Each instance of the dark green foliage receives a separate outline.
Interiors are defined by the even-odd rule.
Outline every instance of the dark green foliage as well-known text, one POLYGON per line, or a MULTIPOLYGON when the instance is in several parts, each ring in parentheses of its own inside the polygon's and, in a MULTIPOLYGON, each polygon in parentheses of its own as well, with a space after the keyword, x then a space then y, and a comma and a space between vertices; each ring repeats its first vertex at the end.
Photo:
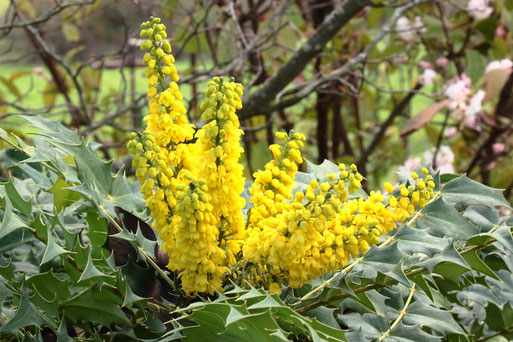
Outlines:
MULTIPOLYGON (((281 297, 256 288, 244 289, 228 283, 226 292, 208 299, 186 298, 175 290, 175 275, 167 270, 158 252, 158 242, 150 226, 141 196, 129 183, 123 173, 111 174, 111 165, 98 158, 93 147, 59 124, 33 116, 29 122, 42 130, 31 146, 0 131, 1 138, 27 155, 8 166, 11 174, 0 186, 0 340, 44 340, 50 336, 60 341, 79 339, 110 341, 166 341, 186 339, 193 341, 319 341, 479 341, 496 334, 513 339, 513 239, 511 233, 512 220, 499 215, 498 206, 509 207, 501 192, 472 181, 464 176, 450 179, 438 191, 437 198, 403 225, 384 237, 381 245, 375 247, 344 270, 323 277, 299 289, 284 288, 281 297)), ((297 176, 299 187, 336 170, 336 165, 326 161, 319 166, 308 163, 308 171, 297 176)))

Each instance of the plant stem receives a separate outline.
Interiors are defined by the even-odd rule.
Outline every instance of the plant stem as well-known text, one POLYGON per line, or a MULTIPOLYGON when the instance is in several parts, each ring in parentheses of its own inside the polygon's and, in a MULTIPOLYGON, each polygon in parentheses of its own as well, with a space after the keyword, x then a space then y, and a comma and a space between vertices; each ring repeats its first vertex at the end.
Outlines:
POLYGON ((386 332, 382 334, 378 341, 379 342, 383 341, 390 333, 400 322, 402 319, 406 314, 406 310, 410 303, 413 297, 414 292, 416 291, 415 288, 415 284, 412 284, 414 285, 410 288, 410 292, 406 302, 398 317, 397 318, 386 332))

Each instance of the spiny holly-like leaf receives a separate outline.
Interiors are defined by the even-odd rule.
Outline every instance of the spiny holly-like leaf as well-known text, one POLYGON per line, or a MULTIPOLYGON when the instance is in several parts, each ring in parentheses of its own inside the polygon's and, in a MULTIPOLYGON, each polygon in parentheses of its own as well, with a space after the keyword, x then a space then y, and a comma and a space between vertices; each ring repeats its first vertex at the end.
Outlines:
POLYGON ((10 201, 14 208, 15 208, 21 212, 27 217, 31 217, 32 213, 32 205, 31 201, 27 201, 22 198, 15 186, 13 182, 13 178, 10 177, 8 182, 4 184, 5 191, 10 201))
POLYGON ((90 289, 62 305, 66 317, 75 322, 82 320, 103 324, 108 326, 113 323, 117 323, 126 325, 130 325, 130 322, 127 317, 120 308, 122 301, 119 297, 111 292, 105 287, 103 289, 91 288, 90 289))
POLYGON ((453 318, 450 312, 432 306, 419 300, 415 300, 407 309, 406 314, 403 319, 403 323, 410 325, 419 325, 424 327, 428 327, 436 331, 445 335, 449 333, 464 334, 464 332, 453 318))
POLYGON ((461 214, 444 200, 445 196, 437 199, 425 207, 416 222, 418 227, 428 229, 430 234, 442 237, 446 236, 454 238, 467 240, 469 238, 473 235, 479 232, 478 228, 465 219, 461 214))
POLYGON ((14 333, 19 329, 23 327, 30 326, 38 326, 46 322, 37 309, 29 300, 28 295, 26 291, 25 285, 22 285, 21 292, 21 296, 19 300, 18 308, 15 315, 4 325, 0 328, 0 332, 9 332, 14 333))
POLYGON ((95 266, 93 261, 92 256, 91 248, 89 248, 88 258, 87 259, 87 263, 78 281, 79 282, 90 279, 94 278, 103 277, 107 276, 107 275, 98 270, 95 266))
POLYGON ((130 286, 128 281, 125 281, 125 292, 122 307, 130 306, 135 303, 148 300, 148 298, 141 297, 135 294, 132 290, 130 286))
POLYGON ((62 254, 69 253, 71 253, 69 251, 65 250, 62 246, 57 243, 51 231, 49 225, 47 228, 47 245, 44 253, 42 258, 41 265, 45 264, 46 263, 56 257, 62 254))
POLYGON ((41 274, 37 274, 28 279, 27 282, 32 290, 34 293, 30 299, 30 301, 34 304, 49 317, 54 317, 58 315, 58 305, 66 299, 69 294, 68 283, 66 280, 61 280, 55 277, 55 274, 49 272, 41 274))
POLYGON ((463 254, 463 257, 467 263, 468 264, 470 265, 473 270, 480 272, 489 276, 495 279, 500 280, 500 279, 481 258, 478 250, 463 254))
POLYGON ((32 165, 40 165, 38 164, 30 164, 22 162, 23 163, 19 163, 14 166, 20 169, 30 177, 34 181, 34 185, 43 189, 51 188, 52 182, 49 176, 36 168, 37 167, 32 165))
POLYGON ((459 177, 448 182, 442 189, 442 197, 447 203, 455 205, 462 208, 472 205, 481 205, 493 207, 496 206, 501 206, 510 208, 508 201, 504 198, 502 190, 492 188, 470 179, 464 175, 459 177))
POLYGON ((36 274, 32 276, 27 279, 27 287, 38 291, 45 298, 50 301, 56 299, 62 301, 66 299, 70 291, 67 280, 58 278, 53 272, 53 270, 49 270, 48 272, 36 274))
POLYGON ((490 241, 496 240, 506 248, 513 254, 513 237, 511 232, 511 228, 507 225, 503 224, 493 232, 479 234, 474 236, 467 241, 466 246, 484 245, 490 241))
POLYGON ((335 318, 335 314, 336 308, 318 307, 303 314, 305 315, 312 318, 316 318, 318 321, 323 323, 326 325, 336 329, 340 329, 340 325, 338 323, 335 318))
POLYGON ((390 333, 389 337, 384 340, 386 342, 437 342, 441 340, 441 337, 431 335, 422 330, 420 324, 416 325, 407 325, 400 322, 390 333))
POLYGON ((85 218, 88 224, 89 228, 87 234, 89 238, 90 242, 93 247, 100 247, 106 242, 108 234, 107 227, 107 223, 105 219, 98 219, 98 213, 94 212, 88 212, 85 218))
POLYGON ((10 253, 16 248, 20 246, 25 246, 29 245, 35 241, 36 239, 33 234, 27 231, 21 230, 15 230, 1 239, 0 240, 0 253, 10 253))
POLYGON ((422 253, 426 255, 431 256, 439 252, 445 248, 449 242, 447 239, 443 239, 429 234, 430 229, 413 228, 407 225, 403 225, 393 237, 397 242, 399 250, 406 254, 418 253, 422 253))
POLYGON ((513 317, 511 307, 509 304, 505 304, 505 308, 500 308, 495 304, 490 302, 486 307, 486 319, 485 321, 489 327, 491 329, 495 331, 500 331, 506 328, 510 328, 513 323, 513 317), (507 305, 508 309, 505 309, 507 305))
POLYGON ((39 116, 21 116, 26 120, 30 122, 31 126, 41 129, 37 134, 62 142, 70 144, 81 144, 81 139, 76 131, 72 131, 67 128, 57 121, 49 120, 39 116))
POLYGON ((317 180, 322 181, 327 180, 327 176, 331 173, 338 175, 340 172, 338 168, 338 165, 330 161, 325 159, 320 165, 316 165, 310 161, 306 160, 307 168, 307 173, 312 174, 314 175, 317 180))
POLYGON ((79 179, 84 183, 93 184, 97 187, 102 194, 109 194, 113 180, 111 169, 112 162, 105 162, 99 159, 97 155, 92 151, 90 147, 83 142, 78 145, 65 144, 58 141, 50 140, 51 143, 63 151, 74 157, 79 175, 79 179))
MULTIPOLYGON (((372 314, 367 313, 362 315, 355 313, 351 313, 349 314, 339 315, 339 319, 347 326, 350 327, 350 330, 355 332, 360 331, 361 336, 367 341, 376 340, 385 332, 388 330, 389 326, 388 321, 383 317, 372 314)), ((347 335, 349 341, 354 341, 353 336, 354 332, 347 335)))
POLYGON ((3 215, 2 222, 0 228, 0 240, 6 236, 10 233, 20 228, 27 227, 25 223, 15 214, 11 205, 10 202, 6 202, 6 206, 3 215))
POLYGON ((491 208, 487 206, 471 205, 465 209, 463 216, 469 220, 473 223, 481 228, 481 231, 489 231, 495 227, 499 222, 499 213, 495 208, 491 208))
POLYGON ((364 257, 364 261, 355 267, 355 271, 360 272, 363 277, 375 279, 378 273, 378 272, 386 275, 394 279, 407 285, 409 285, 409 281, 403 271, 402 262, 406 256, 398 248, 397 243, 392 243, 387 246, 381 247, 371 248, 364 257))
POLYGON ((52 187, 47 190, 52 193, 54 198, 54 205, 57 212, 59 212, 73 203, 77 201, 82 197, 81 194, 74 191, 67 189, 71 186, 66 181, 59 177, 55 182, 52 187))
POLYGON ((432 272, 435 267, 442 263, 453 264, 462 267, 466 269, 470 269, 468 265, 462 257, 455 248, 453 244, 449 244, 441 253, 433 257, 426 259, 418 264, 418 266, 425 267, 428 271, 432 272))

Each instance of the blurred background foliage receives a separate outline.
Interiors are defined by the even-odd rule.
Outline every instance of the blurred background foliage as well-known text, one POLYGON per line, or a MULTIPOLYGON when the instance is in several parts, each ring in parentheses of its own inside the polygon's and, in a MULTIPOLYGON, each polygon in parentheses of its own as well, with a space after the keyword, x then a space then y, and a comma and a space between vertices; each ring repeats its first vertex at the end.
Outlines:
MULTIPOLYGON (((453 173, 467 172, 469 176, 491 186, 505 188, 507 196, 511 196, 513 171, 510 152, 513 108, 509 100, 513 85, 508 72, 485 73, 488 62, 510 58, 512 51, 513 0, 498 0, 487 3, 492 10, 485 18, 468 11, 468 0, 434 1, 373 1, 306 0, 286 1, 260 0, 224 0, 184 1, 162 0, 3 0, 0 5, 0 124, 5 130, 30 139, 31 130, 18 115, 38 115, 58 120, 99 144, 98 151, 118 168, 130 162, 125 146, 130 131, 143 129, 147 100, 145 96, 146 83, 138 37, 139 23, 151 15, 160 16, 168 28, 189 118, 198 125, 200 120, 199 102, 208 79, 218 75, 230 75, 245 86, 244 110, 240 113, 244 136, 246 176, 261 168, 270 157, 267 147, 272 143, 275 130, 297 129, 308 137, 306 159, 320 162, 325 159, 356 164, 367 179, 366 188, 380 187, 403 164, 431 151, 424 163, 435 162, 446 146, 453 155, 453 173), (482 88, 487 94, 474 126, 470 127, 445 103, 447 83, 466 74, 470 79, 472 93, 482 88), (342 9, 355 12, 344 21, 343 16, 335 18, 342 28, 318 40, 327 22, 342 9), (427 62, 436 75, 431 82, 422 81, 427 62), (291 81, 278 82, 273 75, 286 75, 291 81), (307 56, 303 52, 310 46, 316 51, 307 56)), ((4 150, 0 156, 0 167, 6 168, 16 157, 4 150)))

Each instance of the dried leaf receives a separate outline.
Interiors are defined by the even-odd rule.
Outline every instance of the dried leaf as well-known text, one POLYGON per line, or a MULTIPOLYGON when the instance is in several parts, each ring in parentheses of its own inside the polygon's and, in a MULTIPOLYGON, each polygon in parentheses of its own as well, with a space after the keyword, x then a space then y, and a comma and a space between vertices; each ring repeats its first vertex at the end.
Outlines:
POLYGON ((449 98, 440 102, 437 102, 431 105, 420 112, 413 117, 409 119, 401 133, 402 137, 406 136, 418 130, 423 127, 433 119, 433 117, 449 104, 449 98))
POLYGON ((501 69, 497 69, 489 72, 484 75, 482 84, 481 88, 485 91, 485 96, 482 102, 484 103, 491 100, 499 95, 509 77, 511 73, 511 70, 501 69))

